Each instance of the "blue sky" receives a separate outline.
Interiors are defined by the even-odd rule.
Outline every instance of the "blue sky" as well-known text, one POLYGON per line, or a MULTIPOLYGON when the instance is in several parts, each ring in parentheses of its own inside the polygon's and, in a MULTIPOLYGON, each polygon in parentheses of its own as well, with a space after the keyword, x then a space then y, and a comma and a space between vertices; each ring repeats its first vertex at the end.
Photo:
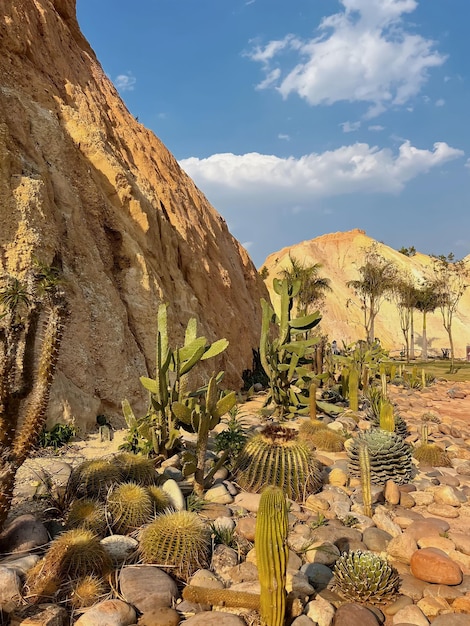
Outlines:
POLYGON ((271 252, 326 233, 361 228, 370 236, 395 248, 413 246, 426 254, 446 254, 452 250, 458 258, 470 254, 470 70, 470 0, 137 0, 76 0, 79 25, 131 112, 160 138, 227 222, 233 235, 246 246, 258 268, 271 252))

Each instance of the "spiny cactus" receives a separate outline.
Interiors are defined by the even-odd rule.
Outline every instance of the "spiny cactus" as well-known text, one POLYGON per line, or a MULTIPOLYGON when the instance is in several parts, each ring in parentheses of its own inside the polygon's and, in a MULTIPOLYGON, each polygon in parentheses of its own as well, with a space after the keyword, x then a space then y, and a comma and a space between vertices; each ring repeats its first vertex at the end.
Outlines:
POLYGON ((0 530, 6 519, 11 505, 16 474, 30 453, 37 445, 45 423, 50 391, 56 370, 65 322, 69 314, 65 295, 59 285, 59 270, 36 262, 32 271, 23 284, 18 278, 0 276, 0 530))
POLYGON ((134 531, 143 524, 148 522, 153 512, 153 504, 150 494, 146 488, 135 483, 124 483, 114 488, 108 495, 106 503, 107 510, 111 517, 111 523, 113 528, 116 532, 125 534, 134 531))
POLYGON ((97 536, 89 530, 80 528, 64 532, 51 542, 49 549, 43 558, 33 569, 28 572, 26 583, 33 601, 37 601, 57 590, 61 584, 89 575, 104 576, 111 568, 111 562, 97 536))
POLYGON ((72 470, 67 489, 70 498, 76 497, 105 498, 109 490, 112 486, 120 481, 121 475, 119 468, 108 459, 92 459, 83 462, 72 470))
POLYGON ((282 488, 290 499, 302 501, 306 495, 318 492, 322 485, 321 474, 318 463, 312 450, 304 443, 298 440, 295 430, 277 425, 268 425, 262 432, 248 440, 238 458, 235 471, 237 481, 242 488, 251 491, 257 492, 267 485, 274 485, 282 488))
POLYGON ((364 515, 371 517, 373 513, 372 508, 371 479, 370 456, 366 442, 363 440, 359 442, 359 462, 361 486, 362 492, 364 515))
POLYGON ((358 550, 342 554, 335 564, 333 571, 336 589, 345 599, 355 602, 362 603, 381 604, 389 602, 398 594, 400 579, 396 570, 383 559, 371 552, 362 552, 358 550))
POLYGON ((167 570, 173 575, 183 580, 188 580, 196 570, 207 566, 210 547, 210 532, 208 527, 197 514, 189 511, 180 511, 164 513, 157 517, 155 521, 143 529, 140 535, 140 551, 143 563, 155 563, 167 570))
POLYGON ((307 438, 308 443, 312 445, 320 451, 341 452, 344 448, 345 438, 340 434, 328 428, 318 430, 307 438))
POLYGON ((103 579, 95 575, 87 575, 72 582, 66 591, 66 595, 72 608, 76 610, 89 607, 96 603, 105 599, 109 592, 109 587, 103 579))
POLYGON ((356 368, 352 367, 349 372, 348 382, 349 400, 349 408, 353 411, 357 412, 359 405, 359 374, 356 368))
POLYGON ((73 502, 67 514, 66 521, 66 528, 71 529, 80 527, 89 530, 98 535, 104 534, 107 524, 105 508, 102 502, 88 498, 84 498, 73 502))
POLYGON ((307 439, 312 435, 316 433, 320 430, 324 430, 328 427, 326 423, 319 419, 314 420, 310 419, 301 422, 299 429, 299 436, 300 440, 307 439))
POLYGON ((149 493, 154 510, 155 513, 160 513, 167 509, 171 508, 172 504, 172 500, 166 491, 162 487, 151 485, 147 487, 148 494, 149 493))
POLYGON ((348 449, 349 465, 350 474, 355 477, 360 477, 359 456, 359 448, 362 442, 366 444, 369 451, 371 472, 371 480, 373 484, 383 485, 388 480, 392 480, 398 484, 404 484, 411 479, 413 470, 410 447, 398 434, 378 429, 371 429, 356 437, 348 449))
POLYGON ((277 487, 269 486, 262 493, 256 521, 255 540, 256 557, 261 591, 260 596, 260 614, 262 626, 283 626, 286 608, 286 573, 288 554, 287 538, 288 530, 288 516, 286 500, 283 490, 277 487))
POLYGON ((382 403, 380 410, 379 424, 381 429, 391 432, 395 432, 395 427, 394 410, 393 406, 390 402, 386 401, 382 403))
POLYGON ((439 447, 438 445, 430 443, 422 443, 413 450, 413 456, 420 464, 436 467, 452 467, 452 463, 450 458, 446 451, 439 447))
POLYGON ((121 473, 121 480, 124 482, 133 482, 143 486, 147 485, 151 485, 155 483, 157 476, 153 460, 141 455, 128 452, 123 452, 113 457, 112 463, 116 464, 121 473))

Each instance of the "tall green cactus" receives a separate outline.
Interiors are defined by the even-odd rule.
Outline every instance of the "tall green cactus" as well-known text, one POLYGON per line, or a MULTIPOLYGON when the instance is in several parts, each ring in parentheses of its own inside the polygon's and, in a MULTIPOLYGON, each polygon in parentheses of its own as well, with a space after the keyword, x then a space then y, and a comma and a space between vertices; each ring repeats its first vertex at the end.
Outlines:
POLYGON ((364 514, 369 517, 372 517, 372 506, 371 483, 371 478, 370 457, 368 448, 366 442, 361 441, 359 445, 359 455, 360 477, 362 493, 364 514))
POLYGON ((260 614, 262 626, 283 626, 285 617, 286 605, 286 573, 288 554, 287 540, 288 528, 288 517, 286 499, 281 488, 269 486, 262 493, 256 521, 255 538, 255 545, 258 571, 261 590, 260 599, 260 614))
POLYGON ((7 279, 0 291, 0 530, 10 509, 16 473, 33 449, 37 446, 40 434, 44 426, 51 387, 56 370, 64 326, 68 313, 66 298, 59 284, 59 271, 36 262, 31 273, 24 284, 17 279, 7 279))
POLYGON ((391 432, 395 432, 395 426, 394 409, 393 404, 386 400, 381 403, 380 410, 380 419, 379 423, 381 429, 391 432))
POLYGON ((320 341, 318 337, 300 340, 296 340, 320 323, 321 317, 318 311, 296 319, 292 319, 291 315, 294 299, 300 288, 300 281, 295 281, 290 285, 287 280, 274 279, 273 284, 274 290, 280 297, 280 314, 276 315, 271 305, 265 300, 261 298, 262 316, 262 323, 260 345, 260 357, 262 365, 269 379, 269 390, 265 405, 274 404, 276 411, 280 417, 290 417, 297 413, 308 414, 309 410, 308 388, 314 373, 305 366, 305 361, 311 348, 320 341), (273 339, 271 334, 273 321, 276 329, 276 335, 273 339))
POLYGON ((351 410, 357 412, 359 407, 359 375, 358 370, 354 367, 352 367, 349 372, 348 386, 349 390, 349 406, 351 410))
POLYGON ((205 477, 204 472, 208 439, 210 431, 218 425, 222 417, 238 402, 234 391, 218 399, 217 380, 215 375, 210 378, 206 390, 204 400, 201 402, 201 396, 187 398, 186 403, 174 402, 171 407, 174 414, 185 429, 197 433, 196 454, 187 451, 185 457, 185 466, 184 471, 186 475, 194 471, 195 483, 195 492, 202 497, 205 486, 205 477))
MULTIPOLYGON (((174 349, 170 349, 168 335, 167 304, 160 304, 157 316, 156 359, 155 378, 141 376, 140 381, 150 395, 150 402, 148 412, 143 418, 136 418, 127 400, 123 400, 123 413, 131 432, 129 436, 129 448, 136 448, 146 453, 153 453, 168 457, 179 444, 179 423, 173 409, 174 403, 182 403, 187 395, 186 390, 189 373, 199 362, 217 356, 227 348, 229 342, 224 338, 210 344, 204 336, 197 337, 197 322, 195 318, 190 319, 186 327, 184 346, 174 349)), ((216 380, 220 380, 223 373, 219 373, 216 380)))

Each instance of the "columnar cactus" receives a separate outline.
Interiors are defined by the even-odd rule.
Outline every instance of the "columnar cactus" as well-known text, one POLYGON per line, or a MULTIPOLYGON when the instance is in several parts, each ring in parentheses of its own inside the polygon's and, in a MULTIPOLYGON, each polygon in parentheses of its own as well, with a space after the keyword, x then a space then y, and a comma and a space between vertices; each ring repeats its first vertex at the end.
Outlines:
POLYGON ((260 612, 262 626, 283 626, 286 608, 286 573, 288 554, 287 540, 288 528, 288 517, 286 499, 282 489, 275 487, 267 487, 262 493, 257 516, 255 535, 255 545, 258 571, 261 589, 260 612))
POLYGON ((380 428, 387 431, 391 432, 395 432, 394 406, 390 402, 386 401, 381 404, 380 411, 380 428))
POLYGON ((371 483, 371 475, 369 451, 365 441, 361 441, 359 445, 359 455, 360 477, 362 493, 364 514, 369 517, 372 517, 372 506, 371 483))
POLYGON ((358 410, 359 402, 358 400, 359 374, 356 368, 352 367, 349 372, 348 384, 349 388, 349 406, 351 410, 357 412, 358 410))

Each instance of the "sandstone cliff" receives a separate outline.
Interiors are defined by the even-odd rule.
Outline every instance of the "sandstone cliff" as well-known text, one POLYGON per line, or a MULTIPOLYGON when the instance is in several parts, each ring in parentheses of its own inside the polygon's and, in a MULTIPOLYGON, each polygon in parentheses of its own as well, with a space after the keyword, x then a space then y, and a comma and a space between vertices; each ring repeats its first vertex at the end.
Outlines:
MULTIPOLYGON (((335 339, 341 347, 342 341, 347 344, 365 337, 362 313, 358 299, 347 286, 347 281, 360 279, 359 268, 364 262, 364 251, 374 243, 378 246, 378 252, 385 258, 393 261, 401 273, 408 272, 417 279, 424 277, 433 263, 430 256, 418 253, 410 258, 381 243, 375 242, 361 230, 357 229, 349 232, 328 234, 309 241, 305 241, 272 254, 266 260, 264 265, 269 271, 269 275, 265 282, 275 303, 278 298, 272 289, 272 280, 282 269, 290 267, 289 254, 307 266, 319 262, 322 266, 319 274, 330 279, 333 292, 327 295, 322 309, 323 317, 321 324, 322 333, 327 334, 330 342, 335 339)), ((379 337, 383 346, 397 356, 404 345, 404 341, 395 304, 386 300, 382 305, 375 324, 375 335, 379 337)), ((453 324, 453 334, 456 358, 466 358, 466 346, 470 344, 470 289, 467 289, 459 304, 453 324)), ((443 326, 439 310, 427 316, 428 355, 442 356, 441 349, 449 346, 448 336, 443 326)), ((418 358, 421 352, 422 332, 422 314, 415 311, 414 318, 415 340, 415 353, 418 358)), ((465 259, 470 270, 470 256, 465 259)))
POLYGON ((71 310, 61 353, 59 372, 53 386, 50 421, 74 420, 84 428, 94 425, 97 413, 120 415, 120 401, 126 396, 137 410, 145 409, 146 399, 137 377, 153 370, 157 303, 169 301, 173 336, 179 340, 189 317, 197 316, 200 332, 210 340, 226 336, 231 344, 226 354, 208 368, 226 369, 226 384, 239 387, 241 370, 251 366, 251 348, 258 346, 260 323, 259 300, 266 291, 247 253, 231 235, 224 222, 154 134, 139 124, 127 110, 80 31, 76 18, 74 0, 10 0, 2 3, 0 25, 0 272, 20 276, 35 257, 49 264, 54 258, 62 264, 71 310))

